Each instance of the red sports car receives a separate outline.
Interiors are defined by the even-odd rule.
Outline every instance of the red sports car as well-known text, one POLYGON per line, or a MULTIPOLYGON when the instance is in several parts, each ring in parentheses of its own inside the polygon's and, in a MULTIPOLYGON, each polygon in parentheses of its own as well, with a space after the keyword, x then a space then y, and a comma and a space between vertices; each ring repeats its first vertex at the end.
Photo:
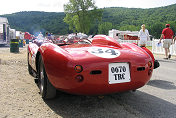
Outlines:
POLYGON ((127 43, 123 43, 119 44, 116 40, 108 36, 102 35, 96 35, 91 41, 87 39, 80 39, 60 41, 62 42, 55 44, 47 41, 43 42, 36 41, 28 45, 28 69, 30 74, 35 75, 38 79, 38 84, 40 91, 41 96, 46 99, 54 98, 56 94, 56 90, 58 90, 69 93, 73 94, 82 95, 100 95, 120 92, 124 91, 135 90, 145 85, 150 79, 154 68, 159 67, 155 63, 154 58, 151 52, 145 47, 141 48, 134 44, 127 43))

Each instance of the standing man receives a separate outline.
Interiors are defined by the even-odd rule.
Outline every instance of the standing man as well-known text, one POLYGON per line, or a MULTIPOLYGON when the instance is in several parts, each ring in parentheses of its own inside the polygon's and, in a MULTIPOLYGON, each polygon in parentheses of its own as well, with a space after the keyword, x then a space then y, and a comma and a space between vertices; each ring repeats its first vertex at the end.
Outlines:
POLYGON ((161 43, 161 40, 164 39, 163 46, 163 47, 165 50, 165 54, 166 58, 163 59, 167 59, 171 58, 170 49, 169 49, 171 45, 173 42, 173 37, 174 33, 173 32, 170 28, 170 24, 166 24, 166 28, 164 29, 163 30, 160 38, 159 43, 161 43))

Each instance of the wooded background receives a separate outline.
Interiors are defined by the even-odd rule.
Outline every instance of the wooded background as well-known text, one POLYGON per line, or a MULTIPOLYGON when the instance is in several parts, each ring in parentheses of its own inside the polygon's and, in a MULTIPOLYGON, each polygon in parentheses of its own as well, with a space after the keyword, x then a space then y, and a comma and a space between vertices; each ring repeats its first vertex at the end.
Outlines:
MULTIPOLYGON (((176 29, 176 4, 164 7, 146 9, 136 8, 122 8, 118 7, 106 8, 101 9, 103 10, 102 20, 101 21, 97 21, 93 24, 92 24, 89 32, 88 35, 103 34, 108 34, 108 31, 112 29, 122 30, 139 31, 142 24, 145 24, 147 29, 148 29, 150 34, 154 36, 154 38, 159 38, 161 34, 162 30, 165 26, 165 24, 171 24, 171 28, 175 33, 176 29)), ((47 12, 29 11, 25 11, 23 12, 19 12, 11 14, 1 15, 1 17, 7 17, 11 28, 21 31, 25 32, 29 32, 33 34, 40 31, 44 33, 45 32, 50 32, 58 35, 62 35, 71 33, 74 31, 69 30, 69 26, 63 21, 65 14, 64 12, 47 12)))

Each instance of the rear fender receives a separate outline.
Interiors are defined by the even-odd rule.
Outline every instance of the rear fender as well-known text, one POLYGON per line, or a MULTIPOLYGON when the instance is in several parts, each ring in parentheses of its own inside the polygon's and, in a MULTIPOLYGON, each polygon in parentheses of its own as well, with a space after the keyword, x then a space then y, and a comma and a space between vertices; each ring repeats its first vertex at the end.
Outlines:
POLYGON ((153 61, 153 65, 155 60, 153 53, 149 50, 149 49, 145 47, 140 47, 147 52, 149 54, 153 61))
POLYGON ((58 46, 54 44, 49 43, 47 44, 43 44, 40 48, 37 56, 37 60, 36 65, 38 65, 38 61, 40 54, 42 57, 42 59, 44 63, 45 70, 47 74, 49 81, 53 84, 51 85, 56 86, 55 83, 56 82, 58 78, 57 77, 63 78, 61 77, 66 74, 65 73, 67 70, 68 74, 70 74, 73 72, 69 72, 68 67, 69 66, 71 66, 70 62, 71 64, 72 62, 72 58, 68 52, 58 46))
POLYGON ((151 51, 145 47, 140 47, 136 45, 138 44, 127 43, 123 43, 121 44, 123 48, 133 49, 131 50, 135 51, 140 52, 151 57, 153 63, 154 65, 154 57, 151 51))
POLYGON ((27 50, 28 61, 32 68, 36 71, 36 67, 35 69, 36 65, 36 57, 39 47, 34 43, 30 44, 29 43, 27 50))
POLYGON ((148 48, 144 47, 140 47, 147 52, 151 57, 153 61, 154 69, 158 68, 160 65, 159 61, 157 59, 156 61, 153 54, 148 48))
POLYGON ((144 49, 142 51, 147 53, 148 54, 149 54, 152 59, 152 60, 154 64, 154 59, 155 61, 153 54, 148 48, 144 47, 142 47, 137 46, 137 44, 135 43, 130 44, 132 43, 125 43, 122 45, 126 48, 133 49, 134 50, 141 50, 141 48, 144 49), (135 48, 136 48, 137 49, 135 49, 135 48))

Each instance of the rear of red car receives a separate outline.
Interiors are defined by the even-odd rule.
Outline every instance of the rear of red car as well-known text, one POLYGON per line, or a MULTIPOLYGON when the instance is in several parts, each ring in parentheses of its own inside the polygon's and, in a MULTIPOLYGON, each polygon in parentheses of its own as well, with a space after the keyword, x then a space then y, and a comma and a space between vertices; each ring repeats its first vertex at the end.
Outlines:
POLYGON ((47 49, 47 53, 44 55, 50 54, 49 58, 43 55, 45 64, 46 71, 49 79, 53 86, 59 90, 74 94, 85 95, 97 95, 113 93, 124 91, 133 90, 137 89, 143 86, 148 82, 152 75, 153 67, 152 62, 152 58, 143 50, 141 48, 131 44, 130 45, 122 44, 121 47, 89 45, 85 46, 78 46, 74 45, 70 46, 63 46, 59 53, 57 49, 53 50, 47 49))

